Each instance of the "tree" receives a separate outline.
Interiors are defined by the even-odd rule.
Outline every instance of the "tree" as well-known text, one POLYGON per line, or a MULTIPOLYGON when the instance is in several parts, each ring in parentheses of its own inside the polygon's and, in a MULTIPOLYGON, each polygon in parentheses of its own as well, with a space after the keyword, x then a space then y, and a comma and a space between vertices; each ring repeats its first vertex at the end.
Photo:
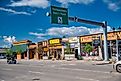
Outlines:
POLYGON ((88 53, 90 53, 92 50, 93 49, 91 45, 89 44, 85 44, 84 51, 88 53))
POLYGON ((71 50, 70 43, 68 42, 65 43, 66 47, 65 52, 66 54, 70 54, 71 52, 71 50))
POLYGON ((11 49, 6 49, 6 55, 13 55, 13 50, 11 49))
POLYGON ((17 54, 21 54, 22 52, 22 51, 21 47, 16 47, 15 53, 16 52, 17 54))

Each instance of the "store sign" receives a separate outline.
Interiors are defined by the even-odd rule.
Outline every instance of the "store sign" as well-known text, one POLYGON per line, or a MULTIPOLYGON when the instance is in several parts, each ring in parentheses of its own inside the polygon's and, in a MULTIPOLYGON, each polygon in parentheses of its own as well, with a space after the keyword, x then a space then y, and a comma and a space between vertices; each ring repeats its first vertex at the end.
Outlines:
POLYGON ((81 42, 84 43, 88 42, 92 42, 92 36, 83 36, 85 37, 81 37, 81 42))
POLYGON ((62 42, 68 42, 70 40, 67 38, 62 38, 62 42))
POLYGON ((48 48, 44 48, 44 51, 48 51, 48 48))
POLYGON ((49 44, 59 44, 60 43, 60 39, 51 39, 50 41, 49 39, 49 44))
POLYGON ((116 38, 121 39, 121 31, 119 31, 118 33, 117 31, 117 35, 118 37, 116 38))
POLYGON ((32 42, 29 42, 25 40, 25 41, 13 42, 13 45, 19 45, 26 44, 30 44, 32 42))
POLYGON ((52 6, 51 7, 51 23, 54 24, 61 24, 68 25, 68 10, 69 9, 60 7, 52 6))
POLYGON ((70 44, 71 49, 72 48, 75 48, 75 44, 70 44))
MULTIPOLYGON (((108 33, 107 36, 107 40, 116 40, 117 38, 115 33, 108 33)), ((104 40, 104 36, 102 36, 102 40, 104 40)))
POLYGON ((69 43, 71 43, 78 42, 78 38, 76 37, 70 37, 69 39, 69 43))
POLYGON ((62 49, 62 46, 58 45, 60 46, 49 47, 49 49, 62 49))

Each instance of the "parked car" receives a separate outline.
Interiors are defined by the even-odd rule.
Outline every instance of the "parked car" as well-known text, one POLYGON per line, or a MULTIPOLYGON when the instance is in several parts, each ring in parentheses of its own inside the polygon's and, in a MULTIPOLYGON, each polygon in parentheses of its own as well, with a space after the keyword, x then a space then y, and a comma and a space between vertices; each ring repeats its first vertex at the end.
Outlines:
POLYGON ((0 54, 0 59, 5 59, 6 58, 5 54, 0 54))
POLYGON ((113 66, 113 67, 117 72, 121 73, 121 61, 116 62, 113 66))
POLYGON ((7 63, 10 64, 16 64, 16 60, 14 55, 7 55, 7 63))

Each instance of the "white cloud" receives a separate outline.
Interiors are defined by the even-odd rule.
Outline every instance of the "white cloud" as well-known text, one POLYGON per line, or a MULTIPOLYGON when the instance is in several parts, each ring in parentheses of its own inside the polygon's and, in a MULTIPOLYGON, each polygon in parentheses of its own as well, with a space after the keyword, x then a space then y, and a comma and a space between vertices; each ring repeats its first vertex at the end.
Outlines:
MULTIPOLYGON (((34 35, 38 38, 42 39, 46 39, 46 37, 51 37, 49 38, 54 37, 61 37, 65 36, 69 37, 73 36, 77 36, 89 34, 100 33, 104 32, 103 31, 102 27, 96 28, 91 28, 80 26, 81 27, 77 27, 71 26, 73 27, 64 27, 58 28, 60 27, 54 27, 47 29, 45 33, 32 33, 32 32, 28 34, 33 35, 34 35)), ((107 29, 109 31, 111 31, 112 30, 110 26, 108 26, 107 29)))
POLYGON ((59 37, 66 36, 75 36, 83 34, 88 34, 89 32, 86 27, 77 27, 71 26, 73 27, 62 27, 60 28, 54 27, 47 30, 48 35, 55 36, 61 36, 59 37))
POLYGON ((1 11, 9 12, 14 14, 18 14, 27 15, 32 15, 30 13, 24 12, 20 12, 10 9, 8 9, 1 7, 0 8, 1 11))
POLYGON ((16 37, 14 36, 3 36, 4 41, 10 43, 8 44, 13 44, 11 43, 16 42, 16 37))
POLYGON ((91 3, 95 1, 96 0, 56 0, 57 2, 62 3, 62 6, 68 6, 69 3, 78 4, 85 4, 86 5, 91 3))
POLYGON ((109 5, 108 3, 108 8, 111 10, 116 11, 120 9, 120 7, 114 3, 110 3, 109 5))
POLYGON ((49 1, 47 0, 23 0, 15 2, 14 2, 8 6, 14 6, 12 7, 19 6, 27 6, 41 8, 45 8, 49 6, 49 1))
POLYGON ((39 31, 43 31, 43 29, 38 29, 39 31))
POLYGON ((1 36, 2 41, 1 39, 0 42, 0 47, 5 48, 10 48, 12 43, 15 42, 16 42, 16 37, 14 36, 1 36))
POLYGON ((108 5, 108 9, 112 10, 113 11, 117 11, 121 8, 120 7, 121 0, 113 2, 113 0, 103 0, 105 4, 106 3, 108 5))
MULTIPOLYGON (((98 27, 100 28, 89 28, 88 31, 89 29, 89 34, 102 33, 103 33, 103 31, 102 27, 98 27)), ((110 26, 109 26, 107 26, 107 30, 108 32, 113 30, 112 29, 110 26)))
POLYGON ((29 33, 30 35, 34 35, 40 37, 44 36, 46 35, 42 33, 30 32, 29 33))
MULTIPOLYGON (((45 40, 46 38, 47 37, 43 37, 47 35, 43 33, 32 32, 29 32, 29 36, 30 35, 36 36, 38 39, 45 40)), ((41 31, 41 30, 40 29, 40 31, 41 31)))

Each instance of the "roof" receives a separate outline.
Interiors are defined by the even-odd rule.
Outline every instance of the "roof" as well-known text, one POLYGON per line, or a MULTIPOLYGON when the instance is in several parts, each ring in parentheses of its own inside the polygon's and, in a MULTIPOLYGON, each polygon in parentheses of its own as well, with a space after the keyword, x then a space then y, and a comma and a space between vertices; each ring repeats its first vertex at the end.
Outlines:
POLYGON ((20 52, 25 52, 27 49, 27 45, 25 44, 21 45, 16 45, 12 47, 11 48, 12 51, 15 52, 22 51, 20 52))
MULTIPOLYGON (((91 34, 81 35, 77 37, 89 36, 102 34, 104 33, 97 33, 95 34, 91 34)), ((108 33, 119 32, 121 32, 121 30, 116 30, 118 31, 111 31, 106 33, 108 33)))
POLYGON ((31 43, 33 41, 27 40, 21 40, 23 41, 13 42, 13 45, 18 45, 31 43))

